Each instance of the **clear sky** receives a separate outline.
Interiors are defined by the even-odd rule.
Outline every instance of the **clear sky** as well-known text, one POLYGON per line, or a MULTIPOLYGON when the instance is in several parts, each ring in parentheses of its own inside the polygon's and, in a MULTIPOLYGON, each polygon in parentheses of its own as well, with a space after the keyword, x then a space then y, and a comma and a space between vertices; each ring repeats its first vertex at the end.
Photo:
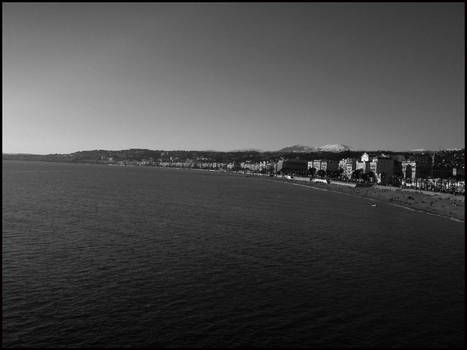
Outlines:
POLYGON ((464 147, 464 70, 464 3, 333 3, 216 3, 138 3, 3 3, 3 153, 67 153, 80 150, 141 148, 156 149, 226 150, 252 148, 274 150, 293 144, 316 146, 333 143, 342 143, 358 149, 385 149, 398 150, 464 147))

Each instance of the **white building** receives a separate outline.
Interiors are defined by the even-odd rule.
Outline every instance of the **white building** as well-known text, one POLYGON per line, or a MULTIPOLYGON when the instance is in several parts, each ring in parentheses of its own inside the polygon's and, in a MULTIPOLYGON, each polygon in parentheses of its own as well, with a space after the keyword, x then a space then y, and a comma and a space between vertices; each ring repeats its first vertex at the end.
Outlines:
POLYGON ((356 159, 352 158, 343 158, 339 163, 339 168, 343 169, 343 176, 349 179, 351 178, 353 171, 357 170, 356 169, 356 159))

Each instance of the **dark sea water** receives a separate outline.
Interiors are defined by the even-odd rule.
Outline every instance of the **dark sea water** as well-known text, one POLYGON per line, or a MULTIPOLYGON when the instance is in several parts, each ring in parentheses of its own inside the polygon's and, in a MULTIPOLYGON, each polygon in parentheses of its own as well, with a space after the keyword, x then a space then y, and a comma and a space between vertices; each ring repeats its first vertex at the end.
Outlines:
POLYGON ((265 178, 245 177, 176 169, 113 167, 94 165, 3 161, 3 256, 3 345, 10 347, 137 347, 144 346, 167 347, 285 347, 341 347, 350 346, 439 347, 464 345, 465 270, 464 224, 383 204, 371 208, 366 200, 295 186, 265 178))

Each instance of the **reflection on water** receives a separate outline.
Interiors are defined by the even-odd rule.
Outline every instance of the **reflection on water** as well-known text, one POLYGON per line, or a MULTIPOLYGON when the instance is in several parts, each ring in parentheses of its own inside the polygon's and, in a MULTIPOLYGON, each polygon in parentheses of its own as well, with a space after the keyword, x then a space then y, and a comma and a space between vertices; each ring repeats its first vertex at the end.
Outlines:
POLYGON ((5 346, 176 346, 263 346, 317 347, 322 346, 463 346, 464 339, 464 224, 384 205, 370 208, 366 200, 292 186, 262 178, 245 178, 219 174, 169 169, 92 166, 88 165, 3 161, 3 342, 5 346))

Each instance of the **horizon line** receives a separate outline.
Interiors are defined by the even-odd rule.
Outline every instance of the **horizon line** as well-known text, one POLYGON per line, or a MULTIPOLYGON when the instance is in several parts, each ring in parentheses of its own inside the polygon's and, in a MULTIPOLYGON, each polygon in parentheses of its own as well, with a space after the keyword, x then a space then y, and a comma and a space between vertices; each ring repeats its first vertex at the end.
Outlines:
MULTIPOLYGON (((160 149, 138 148, 114 149, 90 149, 82 150, 66 153, 39 153, 17 152, 2 152, 2 155, 30 155, 41 156, 62 154, 64 155, 82 152, 103 151, 114 152, 134 150, 163 151, 161 152, 203 152, 226 153, 239 153, 246 152, 269 153, 283 152, 286 153, 325 153, 323 152, 332 153, 357 152, 385 152, 402 153, 413 152, 418 153, 429 152, 456 151, 465 150, 465 146, 463 147, 456 147, 440 149, 436 150, 430 149, 395 150, 387 149, 351 149, 343 151, 327 151, 317 150, 294 152, 295 151, 270 150, 249 149, 239 150, 230 150, 226 151, 212 150, 181 149, 160 149)), ((287 146, 282 148, 293 147, 291 146, 287 146)))

